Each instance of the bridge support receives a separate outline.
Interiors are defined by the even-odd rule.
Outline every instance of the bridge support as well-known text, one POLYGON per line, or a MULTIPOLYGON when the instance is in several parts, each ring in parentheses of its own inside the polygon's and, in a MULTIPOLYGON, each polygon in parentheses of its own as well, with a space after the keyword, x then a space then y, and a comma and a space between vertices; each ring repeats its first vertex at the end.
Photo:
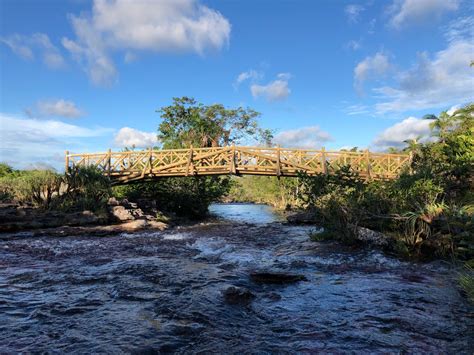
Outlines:
POLYGON ((276 166, 276 175, 278 179, 280 179, 281 173, 281 151, 280 146, 277 147, 276 166))
POLYGON ((189 176, 190 170, 192 164, 193 158, 193 148, 191 145, 189 152, 187 165, 186 172, 186 176, 189 176))

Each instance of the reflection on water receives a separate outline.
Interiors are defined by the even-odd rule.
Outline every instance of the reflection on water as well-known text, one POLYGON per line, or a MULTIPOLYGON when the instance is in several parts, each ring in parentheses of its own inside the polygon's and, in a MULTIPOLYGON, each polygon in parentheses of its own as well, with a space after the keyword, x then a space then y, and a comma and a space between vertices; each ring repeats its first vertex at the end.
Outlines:
POLYGON ((282 216, 275 213, 271 207, 266 205, 260 204, 228 203, 230 204, 214 204, 210 206, 209 211, 212 215, 217 216, 225 220, 229 221, 249 223, 255 223, 262 224, 275 222, 283 220, 282 216))
POLYGON ((257 205, 213 205, 213 213, 232 221, 203 224, 160 232, 150 232, 104 237, 77 236, 12 238, 0 241, 0 353, 31 352, 123 353, 156 351, 185 353, 204 352, 359 352, 472 353, 473 310, 456 290, 455 272, 443 263, 418 264, 399 261, 372 250, 355 250, 329 243, 315 243, 308 240, 309 227, 288 226, 277 223, 268 207, 257 205), (302 275, 308 280, 286 285, 260 284, 253 282, 249 275, 256 271, 283 272, 302 275), (248 304, 227 304, 222 293, 231 285, 247 289, 256 296, 248 304))

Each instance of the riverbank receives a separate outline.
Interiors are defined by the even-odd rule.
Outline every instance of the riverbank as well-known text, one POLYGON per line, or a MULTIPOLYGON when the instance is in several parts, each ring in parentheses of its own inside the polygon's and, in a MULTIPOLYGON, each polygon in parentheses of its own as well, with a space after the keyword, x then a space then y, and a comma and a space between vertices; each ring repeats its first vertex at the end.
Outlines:
POLYGON ((154 230, 164 230, 172 223, 177 221, 176 217, 164 214, 148 201, 140 201, 140 206, 136 203, 112 198, 108 201, 106 209, 99 212, 93 212, 89 210, 72 212, 56 211, 51 211, 15 203, 0 203, 0 233, 28 231, 33 235, 56 235, 103 234, 138 231, 147 229, 154 230))

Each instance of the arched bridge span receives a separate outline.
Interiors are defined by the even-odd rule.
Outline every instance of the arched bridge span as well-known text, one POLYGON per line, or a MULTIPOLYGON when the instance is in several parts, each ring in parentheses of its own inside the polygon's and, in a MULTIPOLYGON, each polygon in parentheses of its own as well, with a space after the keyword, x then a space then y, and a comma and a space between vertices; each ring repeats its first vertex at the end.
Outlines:
POLYGON ((392 179, 396 177, 409 165, 410 156, 406 154, 397 154, 375 153, 367 151, 360 152, 299 149, 235 146, 225 147, 176 149, 152 149, 137 151, 112 152, 72 154, 66 151, 66 168, 81 166, 95 166, 103 171, 115 184, 126 183, 132 181, 164 177, 201 176, 234 174, 239 175, 296 176, 301 171, 311 175, 323 173, 332 174, 343 166, 347 166, 362 177, 369 179, 392 179))

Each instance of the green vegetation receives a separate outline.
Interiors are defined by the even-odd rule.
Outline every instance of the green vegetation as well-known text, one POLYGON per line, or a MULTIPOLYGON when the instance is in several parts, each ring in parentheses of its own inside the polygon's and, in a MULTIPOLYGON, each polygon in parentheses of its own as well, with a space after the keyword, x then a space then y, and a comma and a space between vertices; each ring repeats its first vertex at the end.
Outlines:
POLYGON ((262 203, 270 205, 279 209, 289 209, 300 205, 301 201, 299 197, 299 192, 300 182, 298 178, 287 178, 283 177, 279 179, 277 177, 265 176, 246 176, 242 177, 235 177, 231 179, 232 185, 226 199, 236 202, 245 202, 262 203))
MULTIPOLYGON (((208 106, 198 103, 191 97, 173 98, 173 104, 162 108, 158 111, 161 115, 162 120, 158 129, 158 137, 164 149, 196 147, 202 148, 224 146, 244 140, 252 140, 265 143, 269 143, 272 137, 271 132, 260 128, 256 119, 259 117, 259 113, 249 108, 226 109, 223 105, 217 104, 208 106)), ((165 178, 150 182, 140 182, 125 186, 116 187, 112 190, 117 197, 133 199, 144 198, 156 200, 157 204, 161 210, 175 213, 180 216, 198 218, 206 216, 209 204, 219 200, 228 193, 231 185, 229 177, 182 177, 178 178, 165 178)))
POLYGON ((468 262, 466 265, 466 271, 461 274, 459 281, 460 285, 466 294, 467 298, 473 303, 474 303, 474 271, 472 267, 468 262))
POLYGON ((228 178, 213 177, 190 177, 186 178, 165 178, 155 181, 143 182, 127 185, 113 187, 113 194, 118 198, 126 198, 135 201, 141 199, 155 200, 160 210, 174 213, 179 216, 194 218, 200 218, 206 215, 208 210, 208 206, 213 202, 217 201, 228 192, 230 182, 228 178))
POLYGON ((432 120, 432 136, 423 143, 416 140, 408 141, 403 152, 412 154, 412 164, 399 178, 391 181, 365 181, 351 171, 349 166, 341 167, 336 174, 312 176, 301 174, 298 180, 254 177, 238 179, 231 189, 230 199, 244 201, 263 202, 282 208, 302 206, 314 212, 315 222, 325 227, 326 231, 314 237, 320 240, 334 238, 353 243, 358 227, 365 227, 391 235, 396 241, 394 250, 400 254, 419 258, 452 256, 466 261, 474 256, 474 208, 473 177, 474 155, 474 105, 470 104, 451 115, 444 112, 438 117, 432 115, 425 117, 432 120))
POLYGON ((0 164, 0 201, 15 201, 21 204, 26 204, 46 210, 77 211, 87 210, 98 211, 104 210, 108 199, 110 195, 110 182, 102 173, 95 168, 91 167, 70 170, 65 174, 59 174, 50 170, 15 170, 5 164, 0 164))
POLYGON ((433 118, 431 139, 424 143, 410 141, 409 146, 403 151, 412 153, 413 157, 411 172, 407 171, 394 181, 363 181, 345 169, 334 176, 301 177, 303 185, 301 190, 307 206, 315 210, 323 225, 342 238, 349 239, 354 236, 357 226, 363 226, 392 235, 399 241, 400 250, 417 257, 435 256, 442 257, 450 255, 463 259, 473 258, 474 238, 474 200, 472 176, 474 160, 474 105, 470 104, 449 116, 445 111, 438 117, 430 116, 426 118, 433 118))
POLYGON ((180 98, 173 98, 173 104, 157 110, 161 115, 162 121, 158 129, 158 138, 162 143, 163 149, 198 147, 216 147, 225 146, 245 140, 251 140, 270 144, 272 137, 271 131, 260 128, 257 121, 260 114, 252 109, 239 107, 235 109, 226 109, 222 104, 215 104, 207 106, 197 102, 193 98, 184 97, 180 98))

